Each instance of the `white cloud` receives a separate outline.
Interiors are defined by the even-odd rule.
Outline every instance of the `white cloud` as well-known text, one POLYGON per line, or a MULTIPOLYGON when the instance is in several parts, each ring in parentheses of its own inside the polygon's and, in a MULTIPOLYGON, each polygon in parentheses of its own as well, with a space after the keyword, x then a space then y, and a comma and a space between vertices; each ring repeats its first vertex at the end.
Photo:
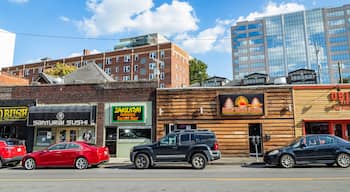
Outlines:
POLYGON ((88 9, 93 15, 89 18, 85 18, 77 22, 80 29, 85 32, 89 36, 96 36, 128 31, 141 31, 146 33, 157 32, 167 35, 173 35, 199 29, 197 25, 198 20, 194 12, 193 8, 189 3, 176 0, 173 0, 171 4, 165 3, 158 7, 154 7, 153 0, 138 0, 136 4, 135 1, 125 0, 87 0, 86 4, 88 9))
POLYGON ((30 0, 7 0, 12 3, 16 3, 21 4, 26 3, 30 0))
POLYGON ((70 18, 69 18, 65 16, 60 16, 59 19, 64 22, 70 22, 70 18))
POLYGON ((184 49, 192 53, 203 53, 211 51, 230 52, 230 27, 234 21, 231 20, 217 20, 215 26, 211 28, 208 28, 200 32, 196 35, 190 35, 186 34, 178 35, 175 39, 182 45, 184 49))
POLYGON ((283 3, 279 4, 279 5, 275 3, 270 1, 264 8, 262 12, 253 12, 251 13, 247 16, 246 17, 242 16, 238 18, 237 22, 242 21, 246 21, 246 20, 250 21, 255 19, 267 16, 275 15, 293 12, 304 10, 306 10, 305 9, 304 5, 296 3, 283 3))

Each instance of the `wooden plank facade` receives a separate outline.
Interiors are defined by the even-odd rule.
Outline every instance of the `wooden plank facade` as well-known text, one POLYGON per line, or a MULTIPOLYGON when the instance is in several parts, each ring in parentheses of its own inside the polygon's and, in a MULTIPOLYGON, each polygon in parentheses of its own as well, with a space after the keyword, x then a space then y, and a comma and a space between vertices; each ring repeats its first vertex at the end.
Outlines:
POLYGON ((197 129, 207 129, 215 132, 219 143, 219 148, 224 156, 249 156, 250 152, 249 135, 249 126, 252 124, 259 124, 262 129, 263 150, 265 151, 288 143, 295 138, 293 106, 292 91, 292 87, 286 86, 267 86, 263 87, 241 87, 219 88, 196 88, 174 89, 158 89, 156 101, 157 103, 157 121, 156 134, 158 140, 166 134, 166 129, 172 125, 193 125, 197 129), (231 95, 240 95, 261 94, 264 98, 264 115, 259 115, 223 116, 220 110, 219 95, 231 95), (266 138, 270 135, 270 139, 266 138))
POLYGON ((336 135, 345 139, 350 139, 349 135, 350 129, 350 85, 319 85, 315 86, 309 85, 311 86, 294 86, 293 91, 296 133, 297 136, 301 135, 319 133, 336 135))

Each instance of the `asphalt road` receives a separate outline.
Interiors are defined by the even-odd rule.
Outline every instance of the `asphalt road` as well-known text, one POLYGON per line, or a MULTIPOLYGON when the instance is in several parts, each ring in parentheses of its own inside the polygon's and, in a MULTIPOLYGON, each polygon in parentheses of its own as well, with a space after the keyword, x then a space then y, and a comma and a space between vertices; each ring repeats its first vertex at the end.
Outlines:
POLYGON ((84 170, 68 169, 38 169, 30 171, 24 170, 20 167, 0 169, 0 191, 15 192, 19 191, 32 192, 67 192, 71 191, 88 192, 92 191, 101 192, 105 191, 126 192, 136 192, 140 191, 145 192, 152 192, 159 191, 163 192, 170 191, 192 192, 196 191, 205 192, 230 191, 245 192, 259 191, 310 192, 349 191, 350 185, 350 168, 346 169, 334 167, 331 168, 323 166, 301 167, 290 169, 285 169, 272 167, 256 166, 246 167, 221 165, 209 166, 204 170, 194 170, 189 166, 163 166, 145 170, 138 170, 134 169, 129 166, 110 166, 103 167, 84 170))

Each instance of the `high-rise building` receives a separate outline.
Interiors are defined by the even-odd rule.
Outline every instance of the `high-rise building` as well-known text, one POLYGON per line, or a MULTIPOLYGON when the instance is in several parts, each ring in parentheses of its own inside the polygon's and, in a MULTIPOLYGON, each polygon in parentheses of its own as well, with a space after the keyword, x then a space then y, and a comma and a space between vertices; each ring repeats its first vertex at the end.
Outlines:
POLYGON ((83 55, 74 57, 55 59, 43 58, 42 61, 35 63, 18 65, 1 69, 2 71, 7 72, 13 75, 26 78, 32 81, 39 77, 39 74, 47 69, 54 67, 57 63, 62 63, 70 65, 74 65, 78 68, 84 66, 88 63, 94 63, 102 69, 114 79, 118 81, 156 80, 157 80, 160 88, 176 88, 189 86, 189 57, 188 53, 175 44, 169 41, 165 38, 157 33, 150 34, 136 37, 121 39, 119 43, 114 47, 114 51, 92 54, 84 48, 83 55))
POLYGON ((233 80, 242 80, 244 76, 255 72, 268 74, 272 78, 287 76, 289 72, 301 69, 310 69, 316 71, 319 83, 334 83, 339 82, 339 74, 348 79, 350 76, 350 4, 339 7, 331 8, 321 8, 272 16, 264 17, 251 21, 242 21, 231 27, 232 43, 232 54, 233 76, 233 80), (341 72, 339 73, 339 67, 341 72))
POLYGON ((13 64, 14 53, 15 45, 15 39, 16 35, 7 31, 0 29, 0 69, 4 67, 12 66, 13 64))

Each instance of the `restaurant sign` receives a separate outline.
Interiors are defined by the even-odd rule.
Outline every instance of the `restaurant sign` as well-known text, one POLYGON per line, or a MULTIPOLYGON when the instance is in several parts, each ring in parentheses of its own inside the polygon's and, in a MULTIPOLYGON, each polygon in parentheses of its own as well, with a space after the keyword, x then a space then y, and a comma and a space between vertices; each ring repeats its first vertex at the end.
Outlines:
POLYGON ((144 106, 112 106, 112 122, 144 122, 145 120, 144 113, 145 115, 144 106))
POLYGON ((256 115, 264 115, 264 95, 262 94, 246 94, 244 95, 219 95, 220 111, 222 116, 237 116, 256 115))
POLYGON ((350 92, 340 91, 334 91, 329 94, 329 97, 331 101, 334 101, 339 102, 335 105, 333 105, 333 109, 337 111, 341 111, 350 110, 350 92))
POLYGON ((0 107, 0 121, 23 121, 27 119, 28 115, 28 107, 0 107))

